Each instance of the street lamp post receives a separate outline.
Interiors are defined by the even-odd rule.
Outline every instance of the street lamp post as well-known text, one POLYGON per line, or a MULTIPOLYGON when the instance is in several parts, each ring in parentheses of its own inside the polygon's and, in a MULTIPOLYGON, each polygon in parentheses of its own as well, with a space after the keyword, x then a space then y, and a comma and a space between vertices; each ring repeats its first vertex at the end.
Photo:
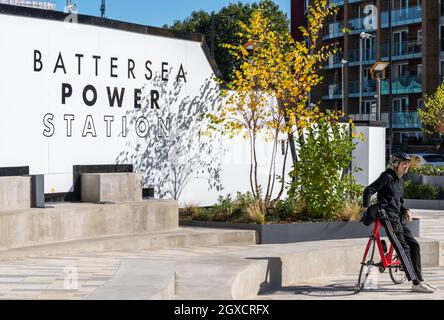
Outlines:
POLYGON ((376 121, 380 121, 381 107, 381 80, 385 79, 385 71, 389 63, 385 62, 376 62, 372 67, 370 71, 371 71, 372 80, 373 79, 377 80, 378 88, 378 97, 376 115, 376 121))
POLYGON ((365 32, 361 32, 360 37, 360 60, 359 79, 359 114, 362 119, 362 87, 363 69, 363 44, 362 44, 364 40, 372 38, 373 36, 365 32))
POLYGON ((345 66, 348 62, 347 60, 343 59, 341 60, 342 70, 342 109, 342 113, 346 113, 347 111, 346 106, 345 108, 346 103, 345 92, 345 79, 344 81, 345 71, 344 73, 345 66))

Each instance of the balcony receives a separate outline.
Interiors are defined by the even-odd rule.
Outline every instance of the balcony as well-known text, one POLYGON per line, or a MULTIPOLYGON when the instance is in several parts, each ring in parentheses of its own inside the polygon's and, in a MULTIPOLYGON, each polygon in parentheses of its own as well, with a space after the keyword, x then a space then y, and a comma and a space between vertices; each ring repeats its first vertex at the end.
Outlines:
MULTIPOLYGON (((422 58, 422 44, 416 41, 405 41, 405 42, 394 44, 392 46, 392 60, 402 60, 407 59, 422 58)), ((381 45, 381 56, 383 61, 389 61, 389 43, 385 43, 381 45)))
MULTIPOLYGON (((371 80, 365 79, 362 83, 362 96, 365 97, 371 97, 375 96, 376 92, 376 82, 375 80, 371 80)), ((354 97, 359 97, 360 86, 360 82, 358 81, 352 81, 354 82, 349 82, 349 97, 353 98, 354 97)))
MULTIPOLYGON (((393 79, 392 86, 392 94, 403 94, 422 93, 422 80, 421 76, 413 75, 407 75, 399 77, 393 79)), ((372 97, 376 95, 376 81, 374 80, 365 79, 362 83, 362 97, 372 97)), ((349 97, 353 98, 359 97, 359 88, 360 84, 359 81, 354 81, 349 83, 349 97)), ((389 82, 385 80, 381 82, 381 95, 389 95, 389 82)))
POLYGON ((341 62, 343 55, 342 53, 336 53, 338 54, 331 55, 325 64, 323 68, 326 69, 341 68, 342 65, 341 62))
MULTIPOLYGON (((422 19, 422 6, 413 6, 405 8, 404 9, 392 10, 392 26, 399 26, 409 24, 420 23, 422 19)), ((385 11, 381 13, 381 28, 388 28, 389 23, 388 19, 389 11, 385 11)))
MULTIPOLYGON (((392 127, 395 129, 418 129, 422 128, 421 120, 420 119, 418 112, 394 112, 392 115, 392 127)), ((387 113, 382 113, 381 116, 381 120, 387 124, 387 127, 389 127, 389 114, 387 113)))
POLYGON ((352 19, 348 21, 348 29, 350 29, 350 34, 357 34, 363 31, 368 32, 377 31, 375 30, 364 28, 363 24, 364 20, 363 18, 355 18, 357 19, 352 19))
POLYGON ((349 117, 354 121, 376 121, 376 113, 368 114, 362 113, 364 114, 350 114, 349 117))
POLYGON ((334 23, 328 24, 326 29, 324 29, 323 38, 323 40, 331 39, 344 36, 344 33, 342 32, 343 24, 338 22, 334 23))
MULTIPOLYGON (((408 75, 404 76, 401 76, 393 79, 392 86, 392 94, 403 94, 418 93, 422 93, 422 77, 415 75, 408 75)), ((389 95, 389 82, 386 80, 381 82, 381 95, 389 95)))
MULTIPOLYGON (((394 112, 392 115, 392 128, 397 129, 418 129, 422 128, 420 118, 418 112, 394 112)), ((376 113, 367 114, 349 114, 350 118, 354 121, 376 121, 376 113)), ((381 121, 386 123, 387 129, 389 126, 389 113, 385 112, 386 113, 381 113, 381 121)))
MULTIPOLYGON (((365 49, 362 51, 362 55, 363 65, 375 64, 376 51, 373 49, 365 49)), ((360 64, 360 50, 358 49, 354 49, 352 50, 351 50, 348 57, 349 65, 350 66, 356 66, 360 64)))
POLYGON ((365 0, 349 0, 348 3, 358 3, 363 1, 365 0))
POLYGON ((331 0, 329 1, 330 5, 343 6, 344 4, 344 0, 331 0))
POLYGON ((340 84, 332 84, 330 85, 324 85, 323 90, 323 94, 322 98, 323 100, 342 99, 342 85, 340 84))

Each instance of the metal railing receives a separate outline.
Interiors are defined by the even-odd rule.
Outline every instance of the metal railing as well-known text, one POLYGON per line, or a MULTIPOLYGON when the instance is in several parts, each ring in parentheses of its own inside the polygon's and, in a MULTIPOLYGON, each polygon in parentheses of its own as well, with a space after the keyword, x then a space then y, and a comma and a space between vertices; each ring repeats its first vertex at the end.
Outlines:
POLYGON ((324 85, 323 88, 322 94, 322 98, 326 100, 329 99, 337 99, 342 97, 342 84, 332 84, 328 85, 324 85))
MULTIPOLYGON (((399 43, 392 43, 392 58, 408 58, 408 56, 420 56, 422 52, 422 43, 415 41, 406 41, 399 43)), ((388 59, 389 55, 389 43, 385 43, 381 45, 381 57, 388 59)))
POLYGON ((324 69, 336 68, 341 67, 341 61, 343 57, 343 53, 337 53, 328 58, 324 65, 324 69))
MULTIPOLYGON (((392 124, 393 128, 398 129, 417 129, 422 127, 421 120, 419 116, 418 112, 393 112, 392 115, 392 124)), ((382 121, 387 123, 387 126, 389 126, 389 114, 387 113, 382 113, 381 116, 382 121)))
MULTIPOLYGON (((364 64, 367 63, 372 63, 375 61, 376 55, 376 51, 373 47, 373 49, 363 49, 362 52, 362 59, 364 64)), ((353 49, 349 51, 348 60, 351 63, 360 62, 360 50, 358 49, 353 49)))
MULTIPOLYGON (((371 96, 375 95, 376 91, 376 82, 377 81, 373 80, 364 79, 362 82, 362 95, 365 96, 371 96)), ((360 90, 360 82, 358 81, 351 81, 353 82, 349 82, 349 96, 351 97, 355 97, 359 96, 360 90)))
MULTIPOLYGON (((422 77, 417 75, 407 75, 403 76, 394 77, 392 84, 392 93, 395 94, 420 93, 422 92, 422 77)), ((381 91, 383 95, 389 94, 389 82, 385 79, 381 84, 381 91)))
POLYGON ((354 121, 376 121, 376 115, 375 113, 367 114, 369 113, 364 113, 362 114, 350 114, 349 117, 354 121))
POLYGON ((334 22, 336 23, 331 23, 327 25, 326 26, 323 31, 323 39, 327 39, 336 37, 340 37, 344 35, 343 31, 342 33, 343 24, 339 22, 334 22))
POLYGON ((340 6, 344 5, 344 0, 330 0, 329 3, 331 5, 335 4, 336 6, 340 6))
MULTIPOLYGON (((418 112, 392 112, 392 127, 396 129, 417 129, 422 127, 421 121, 418 112)), ((376 121, 376 113, 364 113, 362 114, 349 114, 350 118, 355 121, 376 121)), ((381 121, 386 123, 387 127, 389 126, 389 113, 383 112, 381 115, 381 121)))
MULTIPOLYGON (((422 6, 413 6, 407 7, 402 9, 392 10, 392 25, 395 26, 420 22, 422 17, 422 6)), ((381 25, 383 28, 388 27, 388 20, 389 12, 385 11, 381 13, 381 25)))

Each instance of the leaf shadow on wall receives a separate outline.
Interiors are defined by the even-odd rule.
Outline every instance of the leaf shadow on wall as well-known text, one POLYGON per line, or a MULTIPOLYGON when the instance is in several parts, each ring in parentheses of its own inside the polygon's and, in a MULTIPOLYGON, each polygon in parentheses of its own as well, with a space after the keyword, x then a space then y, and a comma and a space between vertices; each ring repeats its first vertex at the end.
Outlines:
POLYGON ((200 89, 198 95, 194 96, 183 94, 187 84, 183 81, 176 81, 171 84, 167 81, 163 81, 160 74, 156 72, 149 87, 159 91, 158 110, 150 101, 152 95, 146 84, 142 89, 142 108, 130 110, 126 114, 129 128, 134 128, 138 125, 141 129, 139 133, 127 131, 127 140, 124 151, 120 153, 116 160, 116 164, 133 164, 135 172, 143 173, 142 183, 144 187, 154 187, 156 198, 166 198, 179 199, 187 185, 197 179, 205 179, 208 183, 208 190, 214 190, 219 191, 223 189, 220 176, 222 156, 224 152, 221 148, 220 136, 210 132, 205 114, 210 113, 217 109, 221 103, 220 91, 216 82, 206 78, 200 89))

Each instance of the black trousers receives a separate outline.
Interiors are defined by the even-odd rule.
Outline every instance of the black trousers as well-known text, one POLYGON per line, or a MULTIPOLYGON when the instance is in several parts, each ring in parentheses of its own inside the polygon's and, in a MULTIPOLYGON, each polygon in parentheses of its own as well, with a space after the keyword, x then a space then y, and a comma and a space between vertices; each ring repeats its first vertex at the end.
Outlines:
POLYGON ((410 230, 399 222, 394 222, 387 220, 381 220, 387 235, 393 245, 398 257, 399 257, 406 274, 408 280, 413 281, 415 280, 422 281, 420 246, 417 240, 413 236, 410 230))

